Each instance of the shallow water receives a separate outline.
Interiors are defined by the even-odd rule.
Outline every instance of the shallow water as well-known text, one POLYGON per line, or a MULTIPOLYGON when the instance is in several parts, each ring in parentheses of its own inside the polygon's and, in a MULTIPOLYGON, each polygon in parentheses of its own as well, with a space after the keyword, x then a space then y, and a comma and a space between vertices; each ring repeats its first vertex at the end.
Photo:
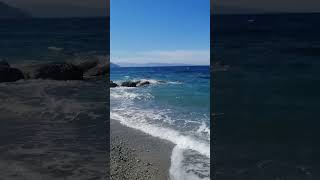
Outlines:
POLYGON ((153 136, 173 142, 176 146, 172 154, 172 161, 170 173, 172 179, 203 179, 207 179, 210 175, 209 163, 210 153, 210 123, 209 112, 210 108, 209 95, 209 67, 205 66, 197 67, 152 67, 144 68, 140 67, 136 68, 115 68, 111 70, 111 80, 119 84, 128 80, 138 80, 151 82, 151 84, 146 86, 133 88, 121 87, 111 88, 110 93, 110 114, 112 119, 118 120, 123 124, 132 128, 138 129, 153 136))

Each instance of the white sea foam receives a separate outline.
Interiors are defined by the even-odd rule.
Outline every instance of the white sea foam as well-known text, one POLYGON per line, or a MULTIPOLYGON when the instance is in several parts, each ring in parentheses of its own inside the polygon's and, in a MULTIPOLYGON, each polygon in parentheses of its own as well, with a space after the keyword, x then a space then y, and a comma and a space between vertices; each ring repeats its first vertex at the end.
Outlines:
MULTIPOLYGON (((124 88, 113 88, 110 92, 110 96, 112 103, 118 102, 114 107, 111 103, 111 107, 110 118, 116 120, 128 127, 139 130, 158 138, 170 141, 176 145, 172 153, 171 160, 170 175, 170 179, 175 180, 181 180, 179 179, 188 180, 207 179, 210 175, 209 165, 210 153, 210 146, 207 140, 210 136, 210 130, 205 123, 200 123, 198 127, 194 132, 190 134, 181 132, 172 127, 165 125, 174 122, 174 120, 170 115, 170 109, 139 108, 134 102, 136 100, 147 100, 154 97, 150 93, 144 92, 142 93, 135 88, 124 88), (192 160, 192 163, 187 161, 193 158, 184 158, 187 152, 191 155, 198 158, 200 155, 203 159, 201 160, 192 160), (195 134, 201 135, 206 134, 208 138, 196 138, 195 134), (196 174, 201 172, 201 176, 196 174), (196 154, 190 154, 190 151, 196 154)), ((188 123, 188 120, 184 121, 188 123)))
POLYGON ((34 116, 39 117, 45 116, 44 120, 53 120, 62 119, 58 117, 63 116, 68 120, 73 120, 77 118, 79 114, 84 113, 88 114, 88 116, 96 117, 95 113, 87 113, 95 108, 96 102, 82 102, 72 97, 68 97, 56 95, 53 92, 54 89, 73 89, 79 91, 80 84, 83 87, 87 85, 85 82, 79 81, 65 81, 43 80, 29 80, 25 81, 23 80, 12 83, 4 83, 0 84, 0 98, 2 102, 0 105, 0 109, 20 116, 25 118, 34 116))
MULTIPOLYGON (((172 152, 171 159, 171 166, 169 171, 170 175, 170 180, 200 180, 198 179, 205 180, 209 180, 210 172, 210 168, 209 166, 205 168, 204 168, 202 164, 199 168, 199 164, 207 163, 206 162, 200 163, 192 162, 188 163, 188 166, 184 165, 186 160, 184 155, 185 149, 180 148, 179 146, 175 146, 172 152), (191 172, 197 171, 198 170, 202 172, 202 175, 206 170, 206 174, 201 177, 198 176, 191 172)), ((207 159, 208 162, 211 159, 207 159)))
POLYGON ((49 50, 57 51, 61 51, 65 48, 53 46, 49 46, 48 49, 49 50))
POLYGON ((168 128, 158 126, 151 124, 149 124, 144 120, 139 119, 144 117, 142 116, 153 116, 151 115, 146 113, 143 115, 134 115, 137 113, 133 111, 129 112, 129 113, 127 112, 131 110, 127 110, 124 114, 130 114, 130 120, 125 116, 118 114, 120 113, 111 112, 110 115, 111 119, 114 119, 119 121, 123 124, 131 128, 137 129, 142 131, 155 137, 157 137, 161 139, 167 140, 175 144, 180 148, 185 149, 189 149, 194 150, 210 158, 210 146, 206 142, 202 142, 197 140, 190 136, 180 134, 178 131, 168 128))

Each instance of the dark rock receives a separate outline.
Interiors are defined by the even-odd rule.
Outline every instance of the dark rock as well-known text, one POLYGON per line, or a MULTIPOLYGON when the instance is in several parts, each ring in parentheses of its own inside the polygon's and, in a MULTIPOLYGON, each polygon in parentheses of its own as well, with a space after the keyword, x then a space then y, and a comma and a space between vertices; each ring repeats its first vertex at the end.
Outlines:
POLYGON ((98 65, 95 67, 88 70, 85 74, 85 76, 100 76, 105 75, 109 73, 109 67, 106 65, 98 64, 100 65, 98 65))
POLYGON ((127 81, 125 83, 124 81, 121 85, 121 86, 128 87, 137 87, 137 84, 140 82, 127 81))
POLYGON ((41 66, 41 64, 18 64, 20 65, 15 65, 15 69, 16 68, 20 70, 21 70, 24 75, 24 79, 34 79, 35 77, 35 75, 37 71, 41 66))
POLYGON ((82 62, 80 64, 76 65, 84 72, 88 71, 88 70, 93 68, 97 66, 99 62, 97 59, 92 59, 82 62))
POLYGON ((142 86, 149 85, 151 83, 148 81, 142 81, 144 82, 140 82, 138 85, 138 86, 142 86))
POLYGON ((24 75, 23 74, 19 69, 13 68, 2 66, 0 66, 0 82, 12 82, 22 79, 24 79, 24 75))
POLYGON ((43 79, 63 80, 83 80, 83 70, 76 66, 72 64, 64 63, 52 63, 54 64, 49 64, 43 65, 35 71, 35 78, 38 79, 38 78, 43 79))
POLYGON ((0 67, 10 67, 9 63, 7 61, 3 60, 0 59, 0 67))
POLYGON ((110 81, 110 87, 117 87, 118 85, 112 81, 110 81))

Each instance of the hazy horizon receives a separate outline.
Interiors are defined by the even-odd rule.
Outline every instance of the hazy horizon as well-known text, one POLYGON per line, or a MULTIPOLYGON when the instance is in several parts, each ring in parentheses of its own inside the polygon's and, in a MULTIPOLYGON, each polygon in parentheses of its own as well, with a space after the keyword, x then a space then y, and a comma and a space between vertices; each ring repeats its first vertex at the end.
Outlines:
POLYGON ((121 67, 160 67, 177 66, 209 66, 209 64, 196 64, 180 63, 137 63, 123 62, 117 63, 111 62, 112 64, 117 65, 121 67))

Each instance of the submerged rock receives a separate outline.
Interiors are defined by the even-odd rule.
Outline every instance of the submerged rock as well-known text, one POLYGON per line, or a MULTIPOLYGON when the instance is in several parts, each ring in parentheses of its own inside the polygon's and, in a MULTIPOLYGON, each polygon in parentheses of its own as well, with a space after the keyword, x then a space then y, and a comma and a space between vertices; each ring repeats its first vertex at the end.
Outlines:
POLYGON ((121 82, 121 86, 128 87, 137 87, 137 84, 140 82, 127 81, 122 83, 121 82))
POLYGON ((34 78, 39 79, 44 79, 63 80, 83 80, 83 70, 77 66, 67 63, 52 63, 54 64, 49 64, 41 65, 34 73, 34 78))
POLYGON ((117 87, 119 85, 117 84, 112 81, 110 81, 110 87, 117 87))
POLYGON ((128 87, 139 87, 151 84, 151 82, 147 81, 126 81, 122 83, 121 82, 121 86, 128 87))
POLYGON ((137 86, 142 86, 149 85, 151 83, 148 81, 144 81, 139 83, 138 82, 137 86))
POLYGON ((0 66, 0 82, 12 82, 22 79, 24 79, 24 76, 22 72, 18 69, 9 67, 10 66, 0 66))

